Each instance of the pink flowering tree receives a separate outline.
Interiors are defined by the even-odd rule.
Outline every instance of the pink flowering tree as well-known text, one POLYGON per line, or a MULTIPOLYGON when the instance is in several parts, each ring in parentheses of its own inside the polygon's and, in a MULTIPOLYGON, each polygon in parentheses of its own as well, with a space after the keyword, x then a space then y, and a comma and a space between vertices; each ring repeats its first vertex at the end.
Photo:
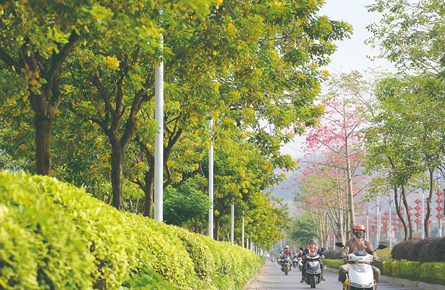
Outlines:
POLYGON ((313 127, 305 133, 306 138, 303 148, 307 158, 309 156, 323 156, 320 163, 313 167, 331 168, 326 171, 335 174, 331 177, 344 181, 339 183, 338 191, 345 191, 347 198, 347 217, 351 229, 355 223, 355 215, 354 198, 357 194, 356 190, 363 190, 363 188, 359 188, 359 182, 362 177, 357 172, 364 158, 363 144, 364 142, 364 136, 360 131, 367 125, 368 103, 367 99, 370 96, 369 87, 363 79, 361 74, 357 72, 353 72, 349 74, 343 74, 332 77, 327 87, 327 93, 319 100, 325 109, 325 113, 320 119, 318 126, 313 127))
MULTIPOLYGON (((329 155, 327 154, 322 156, 308 156, 304 161, 300 161, 300 176, 294 179, 298 184, 298 189, 296 195, 297 204, 303 209, 316 215, 320 215, 319 220, 328 219, 324 222, 314 221, 314 226, 323 228, 327 230, 336 229, 336 240, 344 242, 347 235, 348 229, 343 226, 345 222, 348 224, 348 195, 347 182, 344 171, 344 161, 335 154, 329 155)), ((351 163, 352 187, 355 199, 361 195, 367 187, 368 183, 367 177, 359 174, 359 163, 356 157, 351 163)), ((360 206, 356 206, 356 209, 361 210, 360 206)))

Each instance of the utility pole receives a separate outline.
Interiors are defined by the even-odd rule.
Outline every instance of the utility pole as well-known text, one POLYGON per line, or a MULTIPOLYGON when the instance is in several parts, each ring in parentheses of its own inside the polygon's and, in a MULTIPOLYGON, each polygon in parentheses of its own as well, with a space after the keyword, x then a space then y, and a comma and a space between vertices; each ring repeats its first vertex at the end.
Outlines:
POLYGON ((234 201, 232 201, 231 208, 231 244, 233 247, 234 243, 234 214, 235 208, 234 201))
MULTIPOLYGON (((213 239, 213 221, 214 223, 213 216, 214 216, 213 211, 213 205, 214 201, 213 194, 213 182, 214 168, 213 143, 210 139, 209 158, 209 197, 211 205, 210 204, 209 213, 209 237, 213 239)), ((212 133, 213 121, 211 118, 209 121, 209 136, 211 140, 212 138, 212 133)))
MULTIPOLYGON (((162 222, 163 220, 163 161, 164 147, 163 143, 164 119, 164 63, 162 58, 155 68, 155 119, 159 126, 159 130, 155 136, 155 172, 154 177, 155 181, 154 188, 155 193, 154 202, 154 216, 155 220, 162 222)), ((161 36, 161 50, 163 47, 163 42, 161 36)))
POLYGON ((241 241, 242 245, 241 245, 244 250, 244 221, 245 223, 244 218, 244 213, 243 211, 242 224, 242 234, 241 241))

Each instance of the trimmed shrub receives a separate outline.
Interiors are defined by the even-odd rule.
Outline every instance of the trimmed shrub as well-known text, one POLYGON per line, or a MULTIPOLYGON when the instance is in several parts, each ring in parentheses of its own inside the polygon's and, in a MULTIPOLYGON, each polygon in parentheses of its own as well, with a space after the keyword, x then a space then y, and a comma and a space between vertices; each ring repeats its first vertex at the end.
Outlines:
POLYGON ((239 289, 265 263, 264 258, 237 246, 232 247, 229 243, 215 241, 205 236, 190 233, 184 229, 160 223, 142 216, 118 211, 96 199, 89 196, 83 190, 47 177, 18 174, 2 171, 0 175, 0 288, 35 289, 115 289, 125 287, 132 289, 151 289, 150 286, 171 289, 175 287, 182 289, 239 289))
POLYGON ((413 258, 411 254, 413 248, 417 242, 418 241, 412 240, 408 240, 400 243, 394 246, 391 252, 391 255, 393 259, 397 259, 398 260, 402 259, 409 260, 413 261, 413 258))
POLYGON ((323 258, 322 263, 328 267, 337 269, 341 266, 344 265, 344 261, 342 260, 325 259, 324 260, 323 258))
POLYGON ((445 238, 436 238, 435 240, 430 243, 423 249, 422 250, 419 256, 419 261, 420 263, 431 262, 441 262, 445 261, 445 238))
POLYGON ((77 229, 76 225, 64 210, 45 195, 40 194, 37 184, 33 182, 26 176, 13 175, 4 171, 0 175, 0 289, 85 289, 92 288, 93 280, 90 275, 94 268, 93 258, 88 248, 88 243, 77 229), (17 177, 24 178, 18 181, 17 177))
POLYGON ((435 253, 431 253, 428 248, 429 248, 429 245, 435 243, 439 238, 428 238, 424 239, 418 240, 412 250, 411 257, 412 255, 412 261, 420 261, 418 262, 422 263, 425 261, 429 261, 429 262, 433 261, 433 260, 432 256, 436 254, 435 253))
POLYGON ((339 250, 327 250, 329 251, 325 251, 324 254, 327 260, 328 259, 340 259, 341 257, 341 252, 343 251, 339 250))
POLYGON ((411 280, 416 281, 420 281, 437 284, 445 285, 445 263, 425 263, 421 264, 417 261, 395 260, 391 260, 382 262, 383 266, 382 274, 389 276, 402 278, 411 280))

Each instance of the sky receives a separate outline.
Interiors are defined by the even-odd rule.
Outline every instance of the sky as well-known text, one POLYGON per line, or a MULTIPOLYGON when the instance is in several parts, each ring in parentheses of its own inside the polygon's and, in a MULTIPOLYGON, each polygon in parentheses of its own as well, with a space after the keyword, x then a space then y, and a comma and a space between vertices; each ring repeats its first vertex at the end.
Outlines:
MULTIPOLYGON (((353 26, 353 33, 350 39, 336 42, 338 49, 331 57, 331 63, 325 68, 332 73, 348 73, 354 70, 362 71, 371 68, 380 68, 383 70, 395 71, 393 65, 384 59, 379 59, 372 61, 366 56, 375 56, 380 52, 376 49, 373 49, 363 42, 373 35, 365 29, 367 26, 380 19, 380 13, 372 13, 368 12, 366 6, 374 3, 374 0, 327 0, 318 15, 325 15, 334 20, 342 20, 349 23, 353 26)), ((305 137, 296 137, 293 142, 284 146, 282 150, 282 154, 290 154, 294 157, 297 158, 303 155, 299 149, 305 137)))

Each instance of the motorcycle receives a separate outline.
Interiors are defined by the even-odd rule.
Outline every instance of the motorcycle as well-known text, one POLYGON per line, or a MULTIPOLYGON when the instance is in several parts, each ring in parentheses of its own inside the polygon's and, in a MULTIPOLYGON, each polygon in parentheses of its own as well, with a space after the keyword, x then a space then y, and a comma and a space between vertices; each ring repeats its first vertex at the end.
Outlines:
POLYGON ((300 271, 302 271, 303 267, 302 257, 301 257, 297 259, 297 264, 300 271))
POLYGON ((275 262, 275 257, 273 256, 272 255, 271 260, 272 263, 275 262))
POLYGON ((297 257, 293 257, 292 260, 292 264, 293 268, 296 268, 298 265, 298 258, 297 257))
MULTIPOLYGON (((368 253, 364 251, 355 251, 352 253, 348 253, 347 259, 347 263, 351 264, 348 271, 347 275, 347 279, 343 285, 343 290, 355 290, 359 289, 368 290, 377 290, 377 285, 374 279, 373 269, 369 263, 373 261, 373 255, 368 253)), ((387 245, 381 244, 377 248, 374 252, 377 250, 387 248, 387 245)), ((345 247, 341 242, 337 242, 336 246, 341 248, 345 247)))
POLYGON ((288 275, 289 271, 291 271, 292 267, 291 269, 291 262, 290 258, 286 257, 287 258, 281 259, 282 263, 281 264, 282 268, 280 269, 286 274, 284 275, 288 275))
MULTIPOLYGON (((305 254, 305 265, 306 269, 305 274, 305 282, 311 286, 311 288, 316 288, 316 285, 320 283, 322 280, 322 276, 323 274, 321 268, 321 256, 315 253, 305 254)), ((325 251, 325 248, 322 248, 321 251, 325 251)))

